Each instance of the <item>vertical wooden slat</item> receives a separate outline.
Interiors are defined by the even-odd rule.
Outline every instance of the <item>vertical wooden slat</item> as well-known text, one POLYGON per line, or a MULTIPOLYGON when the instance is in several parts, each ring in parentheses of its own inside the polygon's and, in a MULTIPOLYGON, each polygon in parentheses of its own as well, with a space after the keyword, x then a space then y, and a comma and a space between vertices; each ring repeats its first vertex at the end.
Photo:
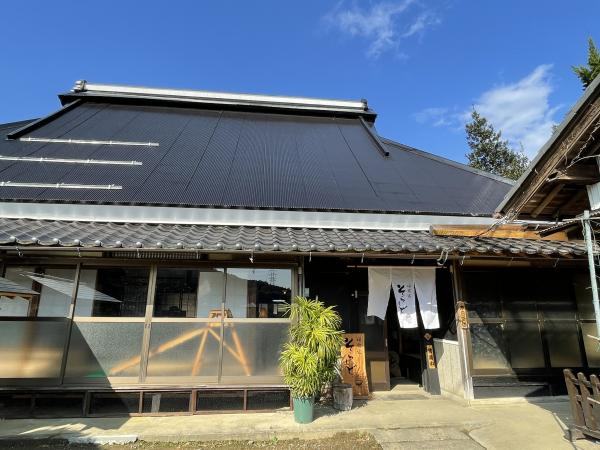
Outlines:
MULTIPOLYGON (((600 381, 596 375, 592 374, 590 377, 590 381, 592 392, 592 397, 595 401, 592 405, 592 415, 595 421, 596 425, 600 424, 600 405, 596 402, 600 402, 600 381)), ((594 431, 600 431, 597 427, 594 431)))
POLYGON ((218 376, 217 381, 220 385, 222 376, 223 355, 224 345, 224 328, 225 324, 224 320, 225 316, 225 309, 226 295, 227 283, 228 271, 225 267, 223 274, 223 291, 221 307, 220 336, 219 350, 218 367, 218 376))
MULTIPOLYGON (((470 346, 470 334, 469 329, 463 329, 457 321, 457 339, 459 344, 461 372, 463 379, 463 387, 465 399, 474 399, 472 372, 472 362, 470 346)), ((459 301, 469 301, 464 296, 459 262, 454 261, 451 267, 452 279, 452 290, 455 310, 457 310, 459 301)))
POLYGON ((576 426, 585 426, 585 422, 580 402, 577 399, 579 395, 578 382, 570 369, 564 369, 564 374, 566 386, 569 397, 571 408, 572 416, 576 426))
POLYGON ((63 385, 66 371, 67 360, 71 335, 74 324, 74 316, 81 272, 82 264, 78 263, 76 266, 70 303, 68 314, 68 327, 63 348, 63 355, 61 363, 60 378, 60 384, 63 385))
POLYGON ((145 317, 143 334, 140 361, 140 365, 139 382, 141 383, 145 382, 147 373, 148 356, 150 344, 150 338, 154 305, 154 300, 156 288, 157 276, 157 265, 153 264, 150 268, 147 297, 145 317))
POLYGON ((192 389, 191 392, 190 396, 189 411, 193 415, 196 409, 197 393, 197 389, 192 389))
POLYGON ((90 400, 91 396, 91 392, 87 390, 84 394, 83 409, 83 414, 84 418, 89 416, 90 406, 91 401, 90 400))
POLYGON ((589 402, 588 397, 590 397, 590 392, 587 385, 587 381, 584 374, 580 372, 577 377, 579 382, 579 387, 581 398, 581 407, 582 407, 585 424, 589 429, 593 430, 597 430, 597 425, 594 417, 592 411, 592 407, 589 402))

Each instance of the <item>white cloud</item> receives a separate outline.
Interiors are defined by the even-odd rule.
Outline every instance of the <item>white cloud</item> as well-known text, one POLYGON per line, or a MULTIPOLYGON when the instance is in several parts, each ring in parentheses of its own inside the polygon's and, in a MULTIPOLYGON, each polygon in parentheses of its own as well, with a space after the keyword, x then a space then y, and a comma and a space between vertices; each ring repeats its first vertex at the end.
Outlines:
POLYGON ((402 35, 402 37, 409 37, 423 32, 427 28, 431 26, 439 24, 442 21, 430 11, 426 11, 417 17, 407 30, 402 35))
POLYGON ((562 106, 551 107, 549 97, 553 90, 551 82, 551 73, 552 65, 545 64, 537 67, 529 74, 516 82, 496 86, 482 93, 470 108, 461 107, 460 112, 456 112, 456 107, 452 109, 440 107, 426 108, 415 115, 415 120, 420 123, 428 123, 433 126, 447 126, 451 128, 462 128, 470 119, 470 115, 473 107, 493 125, 496 130, 501 130, 503 138, 507 139, 515 150, 523 149, 529 158, 533 157, 546 141, 552 133, 552 126, 556 123, 554 118, 556 113, 562 106))
POLYGON ((550 79, 550 72, 553 65, 540 65, 524 78, 514 83, 495 87, 483 93, 476 102, 474 107, 493 124, 495 128, 501 130, 503 135, 514 147, 518 148, 522 145, 527 155, 531 157, 540 149, 552 133, 552 127, 555 123, 554 116, 560 107, 550 107, 549 97, 553 89, 550 79))
POLYGON ((414 115, 416 121, 421 124, 428 124, 435 127, 444 126, 451 126, 455 122, 454 118, 450 112, 449 108, 441 107, 432 107, 430 108, 426 108, 419 112, 414 115))
POLYGON ((354 2, 350 7, 346 7, 346 3, 342 1, 329 13, 325 17, 326 21, 333 27, 345 34, 355 37, 362 37, 370 42, 366 53, 369 58, 377 58, 387 51, 398 51, 400 40, 422 33, 429 27, 440 23, 439 19, 431 10, 424 10, 422 6, 414 0, 402 0, 393 2, 381 2, 374 4, 369 9, 362 9, 354 2), (417 9, 421 13, 413 18, 408 12, 417 9))

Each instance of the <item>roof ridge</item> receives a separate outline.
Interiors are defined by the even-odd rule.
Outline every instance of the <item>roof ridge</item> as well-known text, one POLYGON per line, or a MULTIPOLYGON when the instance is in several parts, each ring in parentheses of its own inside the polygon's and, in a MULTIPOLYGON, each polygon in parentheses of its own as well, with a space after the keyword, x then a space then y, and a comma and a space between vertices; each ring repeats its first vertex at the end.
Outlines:
POLYGON ((379 136, 384 143, 400 147, 404 150, 411 152, 420 156, 428 158, 454 167, 460 169, 501 182, 511 185, 514 185, 515 181, 510 179, 481 170, 456 161, 410 146, 392 140, 383 136, 379 136))
POLYGON ((280 108, 336 112, 358 114, 372 114, 366 99, 352 100, 330 99, 298 96, 276 95, 237 93, 191 89, 169 88, 160 88, 114 84, 91 83, 85 80, 78 80, 69 95, 107 96, 130 98, 151 98, 175 101, 190 101, 217 104, 241 105, 259 107, 280 108))

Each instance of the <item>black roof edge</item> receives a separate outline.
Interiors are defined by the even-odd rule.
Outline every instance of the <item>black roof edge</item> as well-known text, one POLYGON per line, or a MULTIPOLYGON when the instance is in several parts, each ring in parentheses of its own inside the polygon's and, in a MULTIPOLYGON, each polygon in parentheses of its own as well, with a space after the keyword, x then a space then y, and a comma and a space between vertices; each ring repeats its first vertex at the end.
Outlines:
POLYGON ((39 120, 39 118, 32 118, 32 119, 16 121, 12 122, 2 123, 0 125, 0 130, 7 129, 21 128, 22 127, 32 123, 33 122, 39 120))
POLYGON ((26 133, 34 130, 53 120, 69 111, 79 104, 81 101, 76 99, 70 103, 64 104, 62 108, 46 116, 30 122, 6 135, 6 138, 12 140, 17 139, 26 133))
POLYGON ((408 151, 433 160, 479 175, 510 185, 514 185, 516 181, 504 177, 487 172, 447 158, 442 157, 426 151, 391 140, 391 139, 380 136, 380 138, 383 142, 403 149, 408 151))
POLYGON ((365 120, 361 117, 360 116, 360 121, 363 126, 380 151, 384 157, 389 157, 390 153, 384 146, 379 137, 373 130, 373 128, 367 124, 365 120))
POLYGON ((371 109, 359 112, 351 111, 333 111, 325 109, 321 110, 313 109, 304 109, 292 107, 285 107, 284 105, 270 106, 226 103, 228 102, 217 103, 199 99, 174 99, 157 96, 145 95, 135 95, 117 94, 113 95, 105 93, 100 94, 84 92, 66 92, 58 96, 63 105, 67 105, 76 100, 95 102, 105 102, 117 104, 159 106, 182 107, 188 107, 202 109, 269 113, 307 116, 328 117, 353 118, 362 117, 365 121, 373 123, 378 115, 371 109))

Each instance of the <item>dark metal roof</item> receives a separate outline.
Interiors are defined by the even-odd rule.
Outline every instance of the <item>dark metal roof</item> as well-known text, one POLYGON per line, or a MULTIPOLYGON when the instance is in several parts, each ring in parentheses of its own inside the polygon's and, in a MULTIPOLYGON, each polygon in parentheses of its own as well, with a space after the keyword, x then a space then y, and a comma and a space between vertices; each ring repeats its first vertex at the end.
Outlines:
POLYGON ((38 121, 30 130, 20 131, 21 138, 72 139, 133 141, 159 143, 158 147, 27 142, 0 138, 0 155, 109 160, 133 160, 142 162, 141 166, 124 166, 61 164, 42 162, 0 161, 0 181, 27 183, 56 183, 124 186, 122 190, 66 189, 26 187, 0 187, 0 201, 39 201, 291 209, 369 211, 477 215, 490 215, 510 185, 496 178, 478 173, 388 141, 383 144, 361 118, 348 118, 265 113, 179 107, 167 107, 93 102, 88 99, 64 110, 49 120, 38 121))
POLYGON ((28 119, 30 120, 25 120, 6 123, 0 124, 0 132, 4 135, 8 134, 18 129, 26 126, 38 120, 39 119, 28 119))
POLYGON ((390 231, 359 229, 325 229, 269 227, 249 227, 194 225, 166 225, 102 223, 96 222, 41 221, 22 219, 0 219, 0 245, 14 247, 73 247, 119 249, 171 249, 212 251, 319 252, 370 253, 415 253, 440 255, 442 251, 457 254, 475 254, 540 256, 576 256, 585 254, 585 246, 582 242, 519 239, 436 236, 427 231, 390 231))

